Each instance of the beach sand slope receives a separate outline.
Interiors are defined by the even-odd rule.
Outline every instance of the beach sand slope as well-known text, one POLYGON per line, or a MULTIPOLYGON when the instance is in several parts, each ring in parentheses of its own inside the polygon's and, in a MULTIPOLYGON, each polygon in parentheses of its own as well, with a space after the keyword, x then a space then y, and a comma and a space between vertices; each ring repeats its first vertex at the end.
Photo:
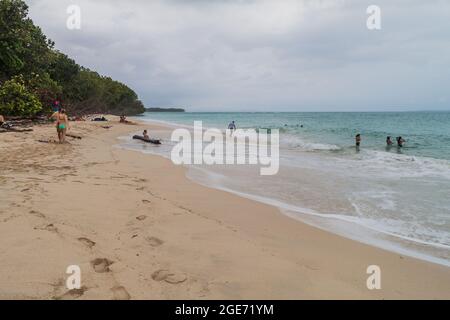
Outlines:
MULTIPOLYGON (((174 166, 169 160, 118 148, 118 135, 131 135, 143 129, 143 125, 131 126, 119 124, 115 118, 107 130, 100 123, 82 122, 73 123, 71 132, 83 136, 81 140, 69 138, 66 145, 36 142, 54 137, 54 127, 50 125, 36 126, 32 133, 1 133, 0 142, 0 299, 298 299, 417 299, 450 299, 450 268, 421 261, 352 241, 312 227, 284 216, 275 208, 220 191, 201 186, 185 178, 185 168, 174 166), (382 272, 382 290, 368 290, 366 269, 369 265, 379 265, 382 272), (66 268, 77 264, 81 269, 81 289, 68 290, 66 286, 66 268)), ((151 131, 158 128, 147 126, 151 131)))

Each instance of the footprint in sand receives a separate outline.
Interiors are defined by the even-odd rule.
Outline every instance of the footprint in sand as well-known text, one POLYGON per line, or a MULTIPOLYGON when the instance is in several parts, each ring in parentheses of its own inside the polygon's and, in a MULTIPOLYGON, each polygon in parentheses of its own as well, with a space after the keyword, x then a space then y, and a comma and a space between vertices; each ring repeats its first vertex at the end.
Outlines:
POLYGON ((139 215, 141 216, 136 217, 137 220, 142 221, 146 219, 148 217, 145 215, 139 215))
POLYGON ((144 239, 153 247, 157 247, 163 244, 164 242, 161 240, 155 237, 148 237, 144 239))
POLYGON ((142 203, 148 204, 152 202, 150 201, 145 199, 141 201, 143 202, 142 203))
POLYGON ((113 300, 130 300, 131 298, 130 294, 127 291, 123 286, 115 286, 117 287, 113 287, 111 290, 113 293, 113 300))
POLYGON ((57 297, 54 297, 55 300, 72 300, 77 299, 83 295, 88 289, 84 286, 79 289, 73 289, 68 291, 62 295, 57 297))
POLYGON ((93 241, 87 238, 83 237, 79 238, 78 237, 78 241, 79 241, 85 245, 89 248, 91 248, 97 244, 93 241))
POLYGON ((113 264, 113 263, 114 262, 104 258, 98 258, 92 261, 91 260, 91 264, 94 269, 95 272, 99 273, 103 273, 110 272, 109 266, 113 264))
POLYGON ((47 225, 34 227, 35 230, 43 230, 51 232, 58 232, 58 230, 53 224, 49 224, 47 225))
POLYGON ((119 175, 117 176, 110 176, 111 179, 124 179, 129 177, 125 175, 119 175))
POLYGON ((164 281, 171 284, 179 284, 185 282, 187 279, 186 275, 182 274, 178 274, 171 272, 168 270, 161 269, 154 272, 151 277, 155 281, 164 281))
POLYGON ((32 210, 28 212, 30 213, 29 214, 36 216, 40 218, 45 218, 45 215, 37 211, 33 210, 32 210))

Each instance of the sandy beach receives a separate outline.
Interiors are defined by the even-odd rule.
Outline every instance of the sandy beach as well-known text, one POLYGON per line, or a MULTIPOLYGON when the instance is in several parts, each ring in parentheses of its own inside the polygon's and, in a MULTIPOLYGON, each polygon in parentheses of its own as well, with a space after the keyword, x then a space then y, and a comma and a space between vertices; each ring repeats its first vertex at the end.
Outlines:
POLYGON ((70 133, 82 136, 81 140, 68 138, 68 144, 42 143, 37 140, 55 139, 55 131, 52 125, 35 126, 31 133, 0 133, 0 299, 420 299, 450 299, 450 268, 411 258, 369 246, 320 230, 285 216, 276 208, 196 184, 185 177, 185 168, 173 165, 168 159, 118 148, 118 137, 141 131, 144 127, 153 130, 162 128, 141 124, 134 126, 120 124, 116 117, 108 117, 113 120, 107 123, 81 122, 72 123, 70 133), (71 265, 79 265, 82 272, 82 289, 69 291, 66 287, 66 268, 71 265), (366 269, 369 265, 378 265, 381 269, 381 290, 368 290, 366 269))

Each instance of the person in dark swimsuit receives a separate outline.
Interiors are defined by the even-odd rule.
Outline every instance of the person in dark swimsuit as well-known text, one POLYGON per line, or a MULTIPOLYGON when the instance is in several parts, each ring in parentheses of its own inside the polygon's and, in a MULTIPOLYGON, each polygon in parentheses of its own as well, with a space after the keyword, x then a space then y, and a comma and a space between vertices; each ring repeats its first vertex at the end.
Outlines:
POLYGON ((401 136, 399 137, 397 137, 397 143, 398 147, 401 147, 399 148, 403 147, 403 143, 406 142, 401 136))
POLYGON ((393 143, 390 136, 389 135, 386 139, 386 145, 389 147, 393 145, 393 143))
POLYGON ((361 141, 361 135, 359 134, 357 134, 355 138, 356 146, 356 147, 360 147, 361 141))

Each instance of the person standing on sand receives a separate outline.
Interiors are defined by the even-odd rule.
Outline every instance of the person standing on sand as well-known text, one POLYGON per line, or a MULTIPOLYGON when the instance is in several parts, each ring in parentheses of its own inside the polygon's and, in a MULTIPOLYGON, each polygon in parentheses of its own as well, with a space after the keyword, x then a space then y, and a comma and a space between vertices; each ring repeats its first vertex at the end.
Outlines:
POLYGON ((61 108, 59 100, 55 100, 52 104, 53 113, 54 112, 58 112, 61 108))
POLYGON ((60 109, 56 112, 50 117, 56 120, 56 126, 58 137, 60 143, 64 143, 65 141, 66 133, 69 126, 69 122, 68 117, 65 111, 65 109, 60 109))

